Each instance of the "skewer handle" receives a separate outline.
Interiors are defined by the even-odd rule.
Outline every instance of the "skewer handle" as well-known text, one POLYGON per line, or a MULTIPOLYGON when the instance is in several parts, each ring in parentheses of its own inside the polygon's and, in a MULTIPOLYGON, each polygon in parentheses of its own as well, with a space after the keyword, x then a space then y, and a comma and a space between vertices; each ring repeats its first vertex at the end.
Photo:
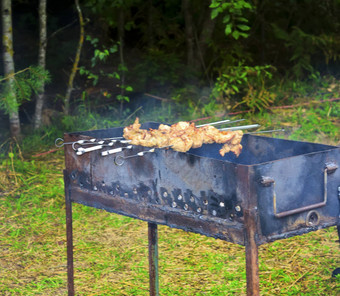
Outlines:
POLYGON ((106 156, 112 154, 118 153, 123 151, 125 149, 132 149, 132 145, 128 145, 130 146, 122 147, 121 147, 105 151, 104 150, 101 154, 102 156, 106 156))
POLYGON ((101 149, 103 148, 103 145, 96 145, 98 146, 93 146, 88 148, 84 148, 80 147, 77 151, 76 153, 77 155, 81 155, 85 153, 101 149))

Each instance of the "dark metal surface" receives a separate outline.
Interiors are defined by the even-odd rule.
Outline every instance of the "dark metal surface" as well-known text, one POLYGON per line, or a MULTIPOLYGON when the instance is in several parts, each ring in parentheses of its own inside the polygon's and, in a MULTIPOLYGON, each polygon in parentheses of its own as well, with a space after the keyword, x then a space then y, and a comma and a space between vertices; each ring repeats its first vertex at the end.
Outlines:
MULTIPOLYGON (((66 147, 66 168, 69 174, 73 201, 151 222, 178 228, 244 245, 244 219, 243 215, 247 202, 240 193, 243 181, 237 177, 237 170, 247 166, 250 179, 249 183, 253 188, 259 215, 257 232, 259 244, 338 224, 339 202, 337 198, 337 188, 340 184, 340 170, 335 168, 340 162, 340 147, 249 135, 245 135, 242 141, 243 151, 237 159, 233 153, 228 153, 223 159, 218 152, 221 145, 216 144, 204 145, 198 149, 192 149, 186 153, 176 152, 170 149, 159 149, 142 157, 128 158, 121 167, 114 164, 115 154, 103 157, 96 151, 79 156, 75 154, 70 146, 66 147), (324 169, 327 165, 332 164, 326 174, 324 169)), ((122 128, 65 134, 65 141, 70 142, 81 139, 115 137, 122 135, 122 128)), ((118 155, 127 156, 149 149, 135 145, 131 150, 125 150, 118 155)), ((158 123, 147 123, 142 128, 156 128, 158 123)), ((127 145, 118 143, 115 147, 127 145)))
POLYGON ((73 241, 72 218, 72 203, 70 199, 70 194, 69 177, 65 170, 64 173, 65 193, 65 197, 66 219, 66 223, 67 245, 67 266, 68 288, 68 296, 73 296, 75 295, 74 288, 74 276, 73 253, 73 241))
POLYGON ((148 241, 149 247, 148 245, 149 253, 149 278, 150 292, 150 296, 159 296, 159 288, 158 267, 158 235, 157 224, 152 223, 148 223, 148 241))
POLYGON ((261 180, 255 184, 255 190, 258 197, 258 203, 261 226, 261 243, 272 241, 279 239, 301 234, 326 227, 337 225, 339 213, 339 201, 336 197, 336 190, 340 183, 340 170, 331 170, 329 173, 326 169, 327 163, 339 163, 340 157, 339 148, 335 148, 305 155, 300 155, 259 165, 253 167, 254 171, 254 179, 261 180), (266 187, 263 183, 263 176, 269 176, 274 182, 267 182, 266 187), (315 215, 310 215, 312 210, 315 215))
MULTIPOLYGON (((327 145, 284 140, 250 135, 245 135, 242 140, 243 150, 238 159, 231 152, 222 158, 218 152, 221 146, 217 144, 205 145, 198 149, 192 149, 186 153, 181 153, 168 149, 159 149, 142 157, 126 158, 121 166, 115 164, 115 154, 103 157, 99 151, 77 155, 70 145, 65 146, 65 184, 68 266, 68 287, 69 295, 74 295, 73 272, 72 201, 89 206, 148 221, 150 285, 150 295, 159 295, 158 272, 157 224, 162 224, 244 245, 246 253, 247 295, 259 296, 259 281, 258 248, 261 244, 331 226, 337 225, 340 238, 340 224, 339 220, 340 208, 340 148, 327 145)), ((111 129, 65 134, 64 142, 74 142, 82 139, 118 137, 122 135, 122 128, 111 129)), ((132 149, 122 151, 119 155, 127 157, 149 149, 134 145, 132 149)), ((159 123, 146 123, 141 128, 157 128, 159 123)), ((128 144, 117 143, 116 147, 121 147, 128 144)))
POLYGON ((251 210, 245 210, 245 248, 246 264, 247 286, 247 296, 260 296, 259 283, 259 274, 258 251, 258 245, 256 239, 257 234, 256 231, 257 220, 256 210, 255 209, 251 210))

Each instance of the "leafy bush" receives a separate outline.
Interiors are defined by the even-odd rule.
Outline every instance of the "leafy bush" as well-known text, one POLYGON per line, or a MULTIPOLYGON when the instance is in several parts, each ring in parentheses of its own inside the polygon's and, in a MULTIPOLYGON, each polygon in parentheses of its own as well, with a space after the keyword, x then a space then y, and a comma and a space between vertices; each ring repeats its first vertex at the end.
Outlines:
POLYGON ((231 66, 222 70, 220 76, 218 77, 213 90, 212 95, 218 101, 228 108, 231 108, 232 104, 236 103, 235 107, 241 105, 245 105, 253 111, 260 110, 269 107, 270 102, 271 104, 276 97, 266 89, 265 80, 272 78, 272 73, 269 71, 273 69, 270 65, 262 66, 246 66, 241 62, 236 66, 231 66))
MULTIPOLYGON (((109 66, 112 71, 106 72, 101 68, 103 64, 107 64, 109 59, 114 53, 118 52, 119 45, 121 46, 119 42, 115 43, 108 47, 106 46, 99 46, 99 42, 98 38, 92 38, 90 35, 86 36, 86 40, 89 41, 94 48, 93 56, 91 59, 91 69, 87 69, 86 67, 82 66, 79 70, 80 75, 83 75, 91 82, 93 86, 97 85, 100 79, 108 78, 107 84, 111 84, 116 86, 116 87, 120 88, 120 94, 116 95, 116 99, 120 102, 124 101, 129 102, 129 96, 126 95, 126 92, 132 92, 133 90, 132 86, 125 84, 125 75, 128 71, 127 67, 121 63, 116 66, 109 66), (94 68, 99 65, 100 69, 98 71, 94 68)), ((102 93, 104 97, 111 97, 111 94, 104 90, 102 93)))
POLYGON ((246 10, 253 10, 252 4, 247 1, 243 0, 233 0, 229 1, 221 0, 213 0, 210 6, 211 10, 212 8, 211 17, 212 19, 216 18, 219 14, 223 14, 223 22, 225 25, 225 33, 227 36, 230 35, 236 40, 240 37, 247 38, 249 35, 248 31, 251 29, 248 25, 248 19, 244 15, 246 10))

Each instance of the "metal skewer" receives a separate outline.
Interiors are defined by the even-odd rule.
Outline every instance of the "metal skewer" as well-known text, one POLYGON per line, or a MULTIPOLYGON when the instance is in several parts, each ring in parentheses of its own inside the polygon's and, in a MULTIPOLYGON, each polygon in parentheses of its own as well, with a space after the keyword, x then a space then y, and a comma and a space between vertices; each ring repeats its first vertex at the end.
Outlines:
POLYGON ((121 139, 125 139, 121 136, 117 137, 107 138, 103 138, 103 140, 112 141, 119 141, 121 139))
POLYGON ((87 148, 85 148, 81 147, 77 149, 76 154, 79 155, 83 155, 85 153, 101 149, 103 148, 103 145, 96 145, 98 146, 94 146, 87 148))
POLYGON ((76 147, 76 145, 82 146, 86 145, 90 145, 97 144, 101 145, 105 143, 105 141, 101 141, 95 142, 96 139, 92 139, 90 140, 80 140, 72 143, 72 146, 73 150, 77 151, 78 150, 82 148, 83 147, 76 147), (95 141, 92 141, 93 140, 95 141))
POLYGON ((227 123, 228 124, 239 122, 246 120, 244 119, 237 119, 239 120, 234 120, 227 123))
POLYGON ((101 144, 99 145, 106 143, 104 142, 108 141, 110 142, 106 144, 110 146, 117 142, 124 143, 128 143, 132 141, 130 140, 126 140, 122 137, 112 137, 114 138, 110 138, 96 139, 95 138, 89 139, 84 139, 73 142, 64 142, 64 139, 60 138, 57 138, 55 141, 55 146, 59 148, 63 147, 65 145, 72 145, 73 149, 76 150, 75 145, 78 144, 81 146, 84 145, 101 144))
POLYGON ((218 125, 223 123, 230 122, 230 120, 223 120, 221 121, 220 121, 209 123, 198 125, 195 127, 201 127, 211 125, 218 125))
POLYGON ((57 138, 55 141, 55 146, 59 148, 63 147, 63 146, 68 144, 72 144, 75 142, 64 142, 64 139, 60 138, 57 138))
POLYGON ((283 132, 286 130, 282 129, 277 129, 275 130, 270 130, 260 131, 245 133, 248 134, 253 134, 268 133, 279 132, 283 132))
MULTIPOLYGON (((145 151, 140 152, 135 155, 139 156, 143 156, 147 153, 151 153, 155 151, 155 148, 152 148, 152 149, 145 151)), ((129 158, 134 156, 128 156, 130 157, 126 157, 129 158)))
MULTIPOLYGON (((138 153, 133 155, 125 156, 120 155, 115 157, 114 162, 115 164, 119 166, 123 165, 126 159, 138 157, 144 156, 147 153, 154 153, 156 148, 151 148, 151 149, 144 151, 138 152, 138 153)), ((163 149, 172 147, 172 145, 168 145, 170 146, 166 146, 157 148, 158 149, 163 149)))
POLYGON ((108 155, 117 153, 121 152, 126 149, 132 149, 133 146, 131 145, 125 147, 121 147, 105 151, 104 151, 100 154, 103 156, 108 156, 108 155))
POLYGON ((250 129, 260 127, 260 125, 258 124, 254 124, 252 125, 239 126, 224 128, 218 130, 223 131, 233 131, 237 130, 250 129))
MULTIPOLYGON (((81 155, 87 152, 103 149, 101 148, 110 146, 109 147, 113 146, 116 141, 112 141, 108 143, 106 143, 106 145, 104 140, 100 140, 102 141, 86 143, 79 144, 79 142, 74 142, 72 145, 73 149, 75 150, 77 155, 81 155), (92 146, 88 148, 84 148, 82 147, 76 148, 75 146, 76 144, 83 145, 87 145, 100 144, 96 146, 92 146)), ((124 149, 131 149, 132 147, 132 145, 130 145, 130 146, 113 149, 106 151, 103 152, 102 155, 103 156, 122 151, 124 149)), ((127 140, 123 141, 118 141, 121 143, 128 143, 132 141, 130 140, 127 140)))
POLYGON ((204 124, 200 125, 195 126, 197 127, 197 128, 206 126, 219 125, 224 123, 227 124, 235 123, 238 122, 246 120, 244 119, 239 119, 237 120, 232 120, 234 121, 229 120, 225 120, 209 123, 204 124))

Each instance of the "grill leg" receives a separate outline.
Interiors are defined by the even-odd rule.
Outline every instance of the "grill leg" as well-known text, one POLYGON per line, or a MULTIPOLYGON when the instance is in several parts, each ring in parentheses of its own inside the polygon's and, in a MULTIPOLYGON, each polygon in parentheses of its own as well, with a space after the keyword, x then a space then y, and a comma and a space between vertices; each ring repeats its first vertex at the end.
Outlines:
MULTIPOLYGON (((340 274, 340 267, 336 268, 334 271, 333 269, 332 276, 333 277, 335 277, 340 274)), ((337 231, 339 240, 338 241, 340 244, 340 225, 337 225, 337 231)), ((339 196, 340 198, 340 193, 339 196)))
POLYGON ((158 237, 157 224, 152 223, 148 223, 148 234, 149 256, 149 274, 150 292, 150 296, 159 296, 159 288, 158 267, 158 237))
POLYGON ((72 221, 72 203, 70 199, 69 192, 68 187, 69 189, 68 182, 67 178, 65 173, 64 181, 65 179, 65 196, 66 218, 66 225, 67 247, 67 265, 68 287, 68 296, 73 296, 75 295, 74 290, 74 277, 73 256, 73 242, 72 221))
POLYGON ((245 241, 246 263, 247 289, 247 296, 260 296, 259 285, 259 277, 258 254, 258 247, 256 243, 255 236, 256 230, 255 215, 249 211, 245 211, 244 216, 246 229, 245 230, 245 241))

